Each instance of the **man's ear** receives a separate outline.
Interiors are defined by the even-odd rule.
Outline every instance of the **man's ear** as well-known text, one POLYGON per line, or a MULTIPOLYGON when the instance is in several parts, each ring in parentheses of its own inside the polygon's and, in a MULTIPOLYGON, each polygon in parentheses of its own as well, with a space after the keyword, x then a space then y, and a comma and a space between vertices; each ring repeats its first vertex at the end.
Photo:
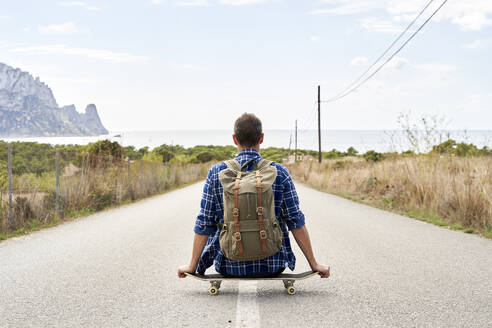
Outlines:
POLYGON ((239 144, 235 135, 234 133, 232 137, 233 137, 234 144, 238 146, 239 146, 239 144))
POLYGON ((259 144, 262 144, 264 140, 264 133, 262 133, 259 141, 259 144))

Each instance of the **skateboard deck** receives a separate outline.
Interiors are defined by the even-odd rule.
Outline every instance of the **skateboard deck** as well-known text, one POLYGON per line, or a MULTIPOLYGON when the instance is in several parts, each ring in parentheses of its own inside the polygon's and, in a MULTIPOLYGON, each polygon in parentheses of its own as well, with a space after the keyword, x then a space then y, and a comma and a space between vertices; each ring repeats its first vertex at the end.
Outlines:
POLYGON ((294 295, 296 292, 296 287, 294 287, 294 282, 298 280, 303 280, 314 276, 318 274, 318 272, 309 271, 301 273, 296 274, 288 273, 283 273, 277 276, 273 277, 257 277, 253 278, 247 277, 226 277, 220 274, 215 274, 205 275, 186 273, 186 275, 198 280, 210 282, 209 293, 211 295, 217 295, 223 280, 247 280, 251 281, 258 280, 279 280, 283 281, 285 289, 289 295, 294 295))

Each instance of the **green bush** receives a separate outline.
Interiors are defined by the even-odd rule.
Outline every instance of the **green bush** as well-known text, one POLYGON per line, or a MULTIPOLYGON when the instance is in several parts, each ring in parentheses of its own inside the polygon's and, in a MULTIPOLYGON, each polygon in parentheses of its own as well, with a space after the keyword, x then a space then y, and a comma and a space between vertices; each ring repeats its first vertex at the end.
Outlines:
POLYGON ((382 160, 385 158, 384 155, 373 150, 370 150, 365 153, 364 154, 363 156, 367 162, 368 161, 377 162, 382 160))
POLYGON ((99 188, 97 188, 90 192, 89 197, 89 203, 93 206, 91 207, 99 211, 112 205, 114 200, 114 192, 111 190, 107 190, 99 188))
POLYGON ((358 152, 355 148, 351 147, 350 146, 347 150, 346 154, 345 152, 346 156, 357 156, 358 152))

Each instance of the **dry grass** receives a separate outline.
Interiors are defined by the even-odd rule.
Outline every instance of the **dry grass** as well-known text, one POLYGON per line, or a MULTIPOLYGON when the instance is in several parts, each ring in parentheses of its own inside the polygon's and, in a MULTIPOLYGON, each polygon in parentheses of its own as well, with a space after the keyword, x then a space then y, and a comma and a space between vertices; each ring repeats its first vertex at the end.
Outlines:
POLYGON ((347 158, 342 161, 331 161, 320 164, 316 163, 302 163, 288 167, 294 178, 315 188, 338 194, 384 208, 408 214, 413 217, 441 225, 445 225, 471 232, 476 230, 492 238, 492 157, 467 157, 420 155, 411 157, 397 156, 374 163, 347 158))
POLYGON ((0 236, 2 231, 29 230, 35 226, 48 225, 65 217, 72 217, 82 214, 89 213, 150 196, 203 179, 207 174, 210 164, 180 164, 171 165, 154 162, 142 161, 113 163, 110 165, 102 164, 95 167, 87 160, 77 169, 71 166, 60 178, 60 208, 58 216, 55 209, 56 192, 56 177, 54 172, 38 177, 32 175, 14 176, 14 227, 7 229, 8 213, 8 198, 6 192, 0 193, 0 204, 2 224, 0 226, 0 236))

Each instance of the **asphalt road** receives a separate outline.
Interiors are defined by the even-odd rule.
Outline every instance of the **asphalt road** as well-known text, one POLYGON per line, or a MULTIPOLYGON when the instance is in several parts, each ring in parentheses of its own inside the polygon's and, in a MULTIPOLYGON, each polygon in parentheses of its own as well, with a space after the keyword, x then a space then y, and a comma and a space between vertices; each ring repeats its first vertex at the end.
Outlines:
MULTIPOLYGON (((209 296, 207 283, 188 278, 178 279, 176 273, 178 265, 187 263, 190 255, 194 218, 198 210, 202 183, 112 210, 106 211, 56 227, 0 243, 0 327, 320 327, 492 327, 492 241, 473 235, 448 230, 393 214, 300 186, 298 190, 317 258, 332 267, 332 277, 328 279, 313 278, 297 283, 298 293, 294 296, 286 295, 281 282, 267 281, 249 283, 223 282, 220 295, 216 297, 209 296)), ((298 262, 296 272, 308 270, 307 263, 296 247, 298 262)))

